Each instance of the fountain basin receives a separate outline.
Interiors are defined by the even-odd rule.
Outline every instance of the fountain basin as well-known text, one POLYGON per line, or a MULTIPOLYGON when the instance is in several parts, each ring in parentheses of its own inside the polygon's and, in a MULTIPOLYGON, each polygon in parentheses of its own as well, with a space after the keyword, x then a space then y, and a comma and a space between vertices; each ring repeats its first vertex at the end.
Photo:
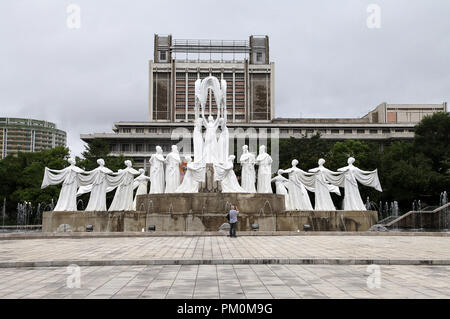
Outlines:
POLYGON ((284 196, 275 194, 219 193, 196 193, 194 194, 157 194, 139 195, 137 199, 138 211, 112 212, 44 212, 42 232, 55 232, 60 224, 69 224, 74 232, 86 231, 86 225, 94 225, 93 232, 140 232, 143 228, 147 230, 150 225, 156 226, 156 232, 161 231, 218 231, 222 224, 227 222, 225 216, 231 204, 236 205, 240 211, 237 231, 252 231, 251 224, 259 224, 259 231, 292 231, 303 230, 303 224, 311 225, 311 231, 366 231, 378 221, 376 211, 285 211, 284 196))

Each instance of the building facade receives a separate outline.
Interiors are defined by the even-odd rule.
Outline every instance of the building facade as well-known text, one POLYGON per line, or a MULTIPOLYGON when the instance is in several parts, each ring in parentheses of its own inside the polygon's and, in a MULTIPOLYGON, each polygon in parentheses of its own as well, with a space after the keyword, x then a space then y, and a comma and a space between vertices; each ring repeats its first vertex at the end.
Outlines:
POLYGON ((385 102, 383 102, 374 109, 364 116, 366 118, 372 123, 417 123, 421 121, 425 116, 430 115, 437 112, 447 112, 447 103, 445 102, 441 104, 388 104, 385 102))
MULTIPOLYGON (((374 140, 410 139, 414 137, 414 127, 424 116, 437 112, 447 111, 447 104, 427 104, 407 105, 382 103, 362 118, 275 118, 274 91, 274 63, 270 61, 268 36, 250 36, 248 40, 176 40, 170 35, 154 35, 154 57, 149 63, 149 120, 140 122, 121 121, 114 124, 112 133, 101 133, 81 134, 81 139, 88 143, 96 138, 108 141, 112 155, 123 155, 134 160, 136 167, 147 168, 147 163, 156 146, 161 146, 165 154, 169 153, 171 145, 178 144, 180 150, 183 155, 192 155, 192 144, 191 137, 193 128, 195 97, 195 81, 211 75, 227 81, 227 125, 230 131, 230 147, 236 147, 238 160, 240 156, 240 146, 244 143, 249 144, 251 152, 256 152, 258 145, 264 144, 270 141, 271 145, 280 139, 299 138, 319 133, 325 139, 343 140, 347 139, 374 140)), ((218 110, 214 100, 210 95, 205 114, 216 116, 218 110)))
MULTIPOLYGON (((195 89, 195 81, 199 78, 203 79, 211 75, 227 81, 227 107, 228 121, 234 123, 269 122, 274 118, 274 63, 269 61, 269 36, 250 36, 248 40, 182 40, 172 39, 171 35, 165 36, 155 35, 154 48, 154 60, 149 61, 149 122, 170 122, 174 123, 189 122, 194 121, 195 89)), ((205 115, 217 115, 217 106, 211 95, 206 105, 205 115)))
POLYGON ((36 152, 53 148, 56 146, 66 146, 66 132, 61 130, 57 129, 55 124, 50 122, 32 119, 14 118, 0 118, 0 142, 1 158, 3 158, 10 154, 15 154, 19 152, 36 152))

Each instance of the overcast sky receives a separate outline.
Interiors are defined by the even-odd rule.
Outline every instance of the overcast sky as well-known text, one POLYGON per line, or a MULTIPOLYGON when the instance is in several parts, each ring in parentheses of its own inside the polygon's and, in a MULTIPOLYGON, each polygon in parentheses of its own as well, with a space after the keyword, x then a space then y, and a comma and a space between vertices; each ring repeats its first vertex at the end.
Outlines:
POLYGON ((68 146, 76 156, 84 149, 79 133, 110 132, 114 121, 126 120, 135 121, 148 119, 148 60, 153 59, 153 37, 155 33, 172 34, 174 38, 225 39, 248 39, 249 34, 270 35, 270 59, 275 62, 275 108, 277 117, 360 117, 382 102, 395 103, 440 103, 450 100, 450 0, 365 1, 361 0, 260 1, 224 0, 187 1, 37 0, 1 0, 0 8, 0 116, 36 118, 54 122, 68 134, 68 146), (67 6, 74 3, 81 7, 81 29, 67 28, 67 6), (381 8, 381 28, 367 28, 367 6, 373 2, 381 8))

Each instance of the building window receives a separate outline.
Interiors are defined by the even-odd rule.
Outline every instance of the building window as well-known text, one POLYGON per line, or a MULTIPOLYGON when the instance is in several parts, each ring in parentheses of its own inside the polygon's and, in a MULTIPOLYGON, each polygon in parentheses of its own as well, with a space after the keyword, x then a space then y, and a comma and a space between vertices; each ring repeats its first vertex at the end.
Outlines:
POLYGON ((144 150, 144 145, 142 144, 136 144, 135 147, 135 151, 138 152, 143 152, 144 150))
POLYGON ((262 52, 257 52, 256 55, 256 61, 258 62, 262 62, 262 52))
POLYGON ((144 129, 142 128, 136 128, 136 133, 140 133, 143 134, 144 133, 144 129))
POLYGON ((379 131, 375 129, 371 129, 368 131, 372 134, 377 134, 378 132, 379 131))
POLYGON ((360 134, 364 134, 365 132, 365 130, 363 129, 357 129, 357 133, 360 134))
POLYGON ((382 133, 390 133, 390 129, 384 129, 383 128, 382 133))
POLYGON ((121 152, 130 152, 131 146, 130 148, 130 144, 122 144, 121 147, 121 152))
POLYGON ((352 129, 344 129, 344 134, 352 134, 352 129))
POLYGON ((159 59, 162 63, 162 61, 167 61, 167 51, 159 51, 160 57, 159 55, 159 59))
POLYGON ((123 128, 122 131, 122 133, 131 133, 131 128, 123 128))
POLYGON ((155 128, 149 128, 148 131, 150 133, 156 133, 157 131, 157 129, 155 128))
POLYGON ((339 134, 339 129, 331 129, 331 134, 339 134))

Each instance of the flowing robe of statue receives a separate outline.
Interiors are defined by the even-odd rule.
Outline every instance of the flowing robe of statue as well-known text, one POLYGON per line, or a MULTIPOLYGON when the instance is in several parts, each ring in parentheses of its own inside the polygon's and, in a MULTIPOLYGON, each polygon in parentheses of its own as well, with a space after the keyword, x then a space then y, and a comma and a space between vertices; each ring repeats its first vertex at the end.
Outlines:
POLYGON ((181 163, 181 160, 178 152, 176 146, 172 148, 172 152, 168 154, 165 160, 166 165, 165 178, 166 185, 165 189, 165 193, 174 193, 180 184, 181 176, 179 167, 181 163))
POLYGON ((108 186, 108 182, 106 176, 113 173, 111 170, 101 165, 93 170, 86 172, 87 176, 80 176, 80 178, 84 184, 88 184, 88 186, 83 186, 78 189, 77 196, 81 195, 83 193, 91 192, 88 204, 85 211, 107 211, 106 202, 106 195, 108 186))
POLYGON ((382 191, 381 185, 378 177, 377 170, 371 171, 364 171, 356 167, 351 163, 347 166, 337 170, 344 173, 344 181, 342 185, 338 185, 345 188, 345 193, 343 203, 343 210, 355 210, 362 211, 367 210, 361 198, 358 187, 358 182, 366 186, 374 188, 378 191, 382 191))
POLYGON ((83 183, 79 178, 80 174, 85 171, 75 166, 75 161, 71 159, 70 163, 71 165, 61 170, 56 170, 45 167, 44 176, 41 188, 45 188, 51 185, 57 185, 62 184, 61 190, 58 199, 57 204, 54 209, 54 211, 77 211, 77 204, 76 195, 78 186, 83 183))
POLYGON ((310 169, 309 172, 314 173, 315 181, 314 185, 315 193, 315 210, 336 210, 336 209, 331 198, 330 191, 340 195, 339 188, 336 186, 342 184, 343 177, 344 177, 342 173, 333 172, 325 168, 319 161, 319 166, 316 168, 310 169))
POLYGON ((152 155, 150 159, 150 179, 151 183, 150 188, 150 194, 159 194, 164 193, 164 157, 161 151, 159 151, 152 155))
POLYGON ((133 210, 133 193, 134 175, 138 175, 140 173, 131 167, 131 161, 124 170, 119 172, 112 175, 107 175, 108 185, 111 186, 117 186, 116 192, 113 200, 108 210, 109 211, 118 211, 133 210))
POLYGON ((195 119, 195 124, 193 132, 193 136, 194 156, 194 162, 198 163, 203 162, 203 147, 204 141, 203 143, 202 128, 202 119, 200 118, 195 119))
POLYGON ((203 119, 203 123, 206 128, 205 139, 203 147, 203 161, 208 164, 209 163, 216 163, 218 155, 218 145, 216 133, 217 131, 219 121, 219 117, 214 121, 210 115, 208 122, 203 119))
POLYGON ((147 194, 148 183, 150 179, 149 177, 144 174, 146 173, 140 171, 142 175, 140 175, 134 179, 133 188, 133 190, 137 188, 137 189, 133 202, 133 210, 137 210, 137 196, 147 194))
POLYGON ((192 163, 191 157, 187 157, 187 170, 182 182, 180 186, 176 189, 175 193, 198 193, 200 183, 205 181, 205 164, 201 163, 192 163))
POLYGON ((290 203, 290 196, 286 187, 287 186, 289 185, 289 180, 279 174, 273 178, 271 181, 275 183, 276 189, 276 194, 284 195, 285 201, 285 210, 290 211, 288 210, 293 210, 290 203))
POLYGON ((289 205, 292 210, 313 210, 313 208, 309 196, 307 192, 307 187, 310 191, 314 191, 314 188, 310 186, 315 185, 314 184, 314 174, 310 174, 305 172, 294 166, 281 172, 288 173, 289 179, 288 187, 289 193, 289 205), (306 187, 305 184, 310 185, 306 187))
POLYGON ((259 167, 258 169, 257 192, 260 193, 272 193, 271 182, 271 165, 273 161, 270 155, 264 151, 260 153, 256 159, 256 163, 259 167))
POLYGON ((252 193, 256 193, 256 185, 255 187, 256 180, 256 176, 255 167, 256 159, 255 155, 251 153, 247 150, 241 155, 240 159, 241 167, 242 167, 241 174, 241 186, 248 192, 252 193))
POLYGON ((226 125, 226 119, 225 117, 221 119, 222 123, 221 128, 221 132, 219 136, 218 145, 218 162, 221 163, 226 163, 228 159, 229 153, 229 131, 227 126, 226 125))
POLYGON ((233 169, 233 165, 234 155, 231 155, 226 163, 222 164, 214 164, 214 181, 221 181, 222 193, 247 193, 247 191, 240 186, 236 176, 233 169))

